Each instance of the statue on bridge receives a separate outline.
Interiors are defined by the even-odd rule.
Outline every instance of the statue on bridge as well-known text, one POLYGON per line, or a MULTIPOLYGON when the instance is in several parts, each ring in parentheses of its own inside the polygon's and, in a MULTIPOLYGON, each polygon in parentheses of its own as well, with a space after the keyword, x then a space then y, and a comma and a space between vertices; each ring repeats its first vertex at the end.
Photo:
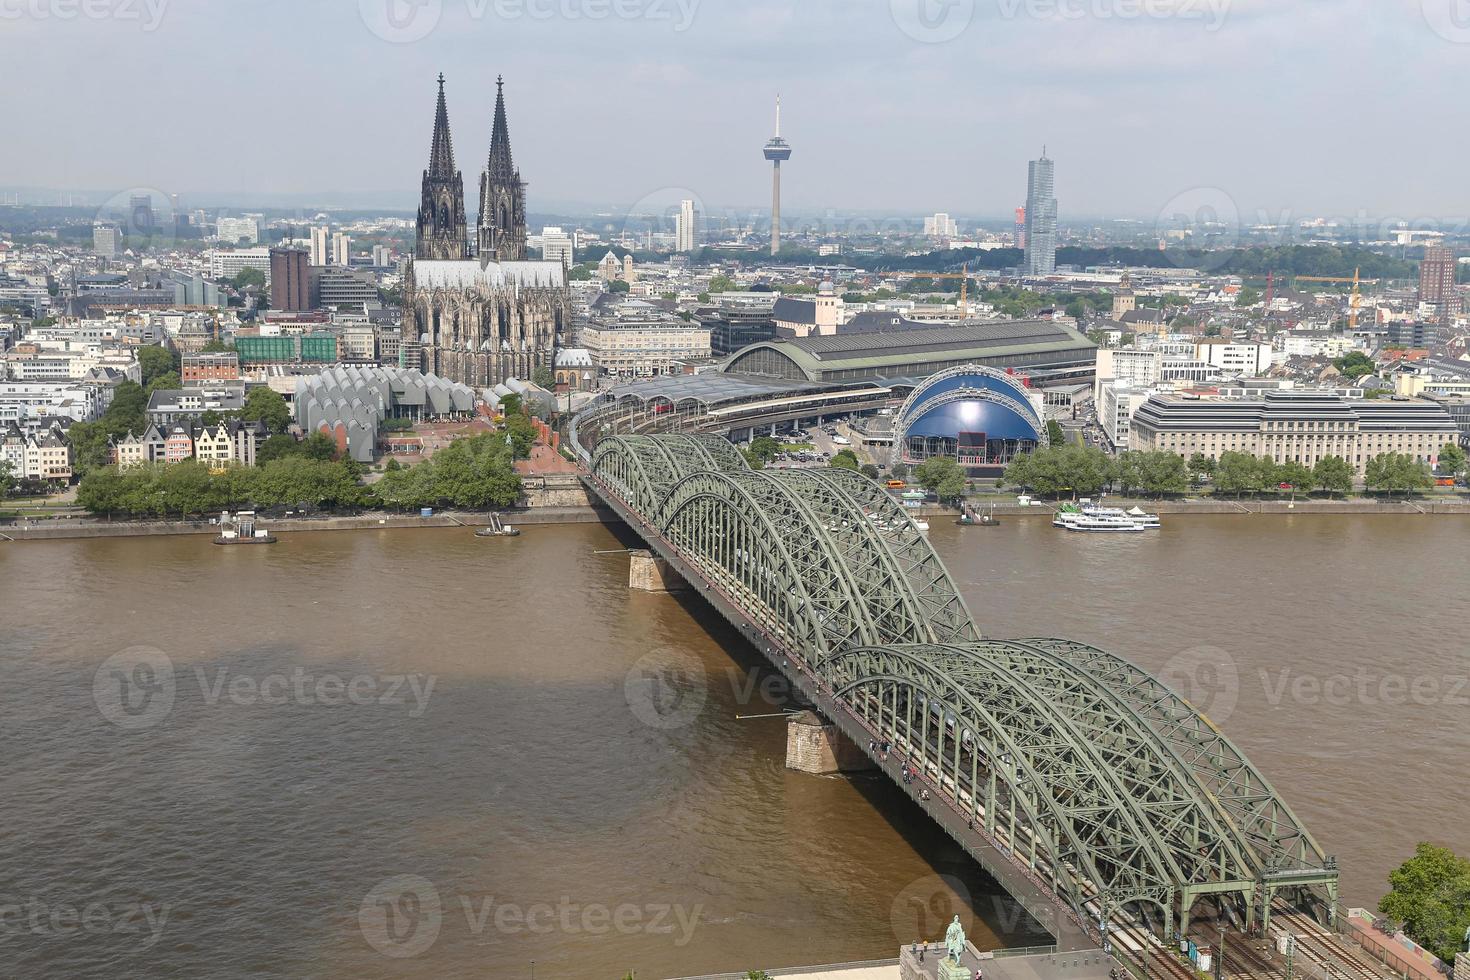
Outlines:
POLYGON ((1470 928, 1467 928, 1464 939, 1462 952, 1470 953, 1470 928))
POLYGON ((959 964, 966 944, 966 937, 958 915, 955 915, 945 934, 945 941, 947 957, 952 957, 954 963, 959 964))

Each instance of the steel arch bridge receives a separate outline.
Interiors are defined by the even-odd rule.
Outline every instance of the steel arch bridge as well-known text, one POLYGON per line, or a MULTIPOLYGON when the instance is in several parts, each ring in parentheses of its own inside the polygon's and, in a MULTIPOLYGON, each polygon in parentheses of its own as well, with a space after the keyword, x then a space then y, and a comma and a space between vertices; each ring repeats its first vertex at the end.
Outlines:
POLYGON ((718 436, 686 434, 616 435, 599 430, 594 448, 579 444, 588 484, 800 686, 858 745, 887 743, 922 772, 964 824, 1005 857, 1095 942, 1124 921, 1185 935, 1197 903, 1211 898, 1226 915, 1267 926, 1273 897, 1282 892, 1332 917, 1339 870, 1263 775, 1209 719, 1145 671, 1122 658, 1081 643, 1057 639, 992 640, 983 636, 939 557, 902 508, 873 481, 847 470, 752 470, 736 447, 718 436))

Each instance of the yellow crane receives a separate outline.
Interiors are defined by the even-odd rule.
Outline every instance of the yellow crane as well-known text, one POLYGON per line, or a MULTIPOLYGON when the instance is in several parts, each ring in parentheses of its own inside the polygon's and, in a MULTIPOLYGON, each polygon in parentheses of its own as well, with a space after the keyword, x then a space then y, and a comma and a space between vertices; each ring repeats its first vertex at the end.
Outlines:
POLYGON ((959 310, 963 318, 967 313, 968 265, 966 262, 962 267, 962 273, 950 273, 911 271, 894 272, 885 274, 898 278, 961 279, 961 290, 959 302, 959 310))
POLYGON ((1379 279, 1366 280, 1360 279, 1360 268, 1356 268, 1351 278, 1339 277, 1293 276, 1295 282, 1352 283, 1350 323, 1350 329, 1356 329, 1358 322, 1361 304, 1360 284, 1377 284, 1379 279))

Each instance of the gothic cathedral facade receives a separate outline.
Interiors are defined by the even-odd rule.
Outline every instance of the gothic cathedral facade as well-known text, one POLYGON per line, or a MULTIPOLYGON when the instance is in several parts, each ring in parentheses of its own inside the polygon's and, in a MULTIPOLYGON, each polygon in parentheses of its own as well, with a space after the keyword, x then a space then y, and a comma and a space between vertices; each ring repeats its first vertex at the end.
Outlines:
POLYGON ((429 165, 423 174, 414 253, 404 273, 404 336, 421 340, 426 372, 476 387, 492 387, 513 377, 528 381, 538 368, 552 369, 557 342, 569 325, 570 302, 565 270, 561 263, 526 260, 525 185, 511 157, 502 81, 498 80, 490 154, 481 182, 480 211, 473 243, 467 232, 462 175, 455 165, 441 74, 429 165))

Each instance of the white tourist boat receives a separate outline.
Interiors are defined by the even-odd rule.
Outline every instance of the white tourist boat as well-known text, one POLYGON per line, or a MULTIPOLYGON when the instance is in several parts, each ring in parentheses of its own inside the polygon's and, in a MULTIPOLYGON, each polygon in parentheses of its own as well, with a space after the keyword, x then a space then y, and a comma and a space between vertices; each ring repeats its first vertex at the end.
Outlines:
POLYGON ((1131 533, 1145 531, 1145 526, 1135 521, 1121 511, 1114 513, 1098 512, 1112 509, 1080 508, 1065 505, 1054 514, 1053 526, 1073 531, 1106 533, 1111 532, 1131 533))

